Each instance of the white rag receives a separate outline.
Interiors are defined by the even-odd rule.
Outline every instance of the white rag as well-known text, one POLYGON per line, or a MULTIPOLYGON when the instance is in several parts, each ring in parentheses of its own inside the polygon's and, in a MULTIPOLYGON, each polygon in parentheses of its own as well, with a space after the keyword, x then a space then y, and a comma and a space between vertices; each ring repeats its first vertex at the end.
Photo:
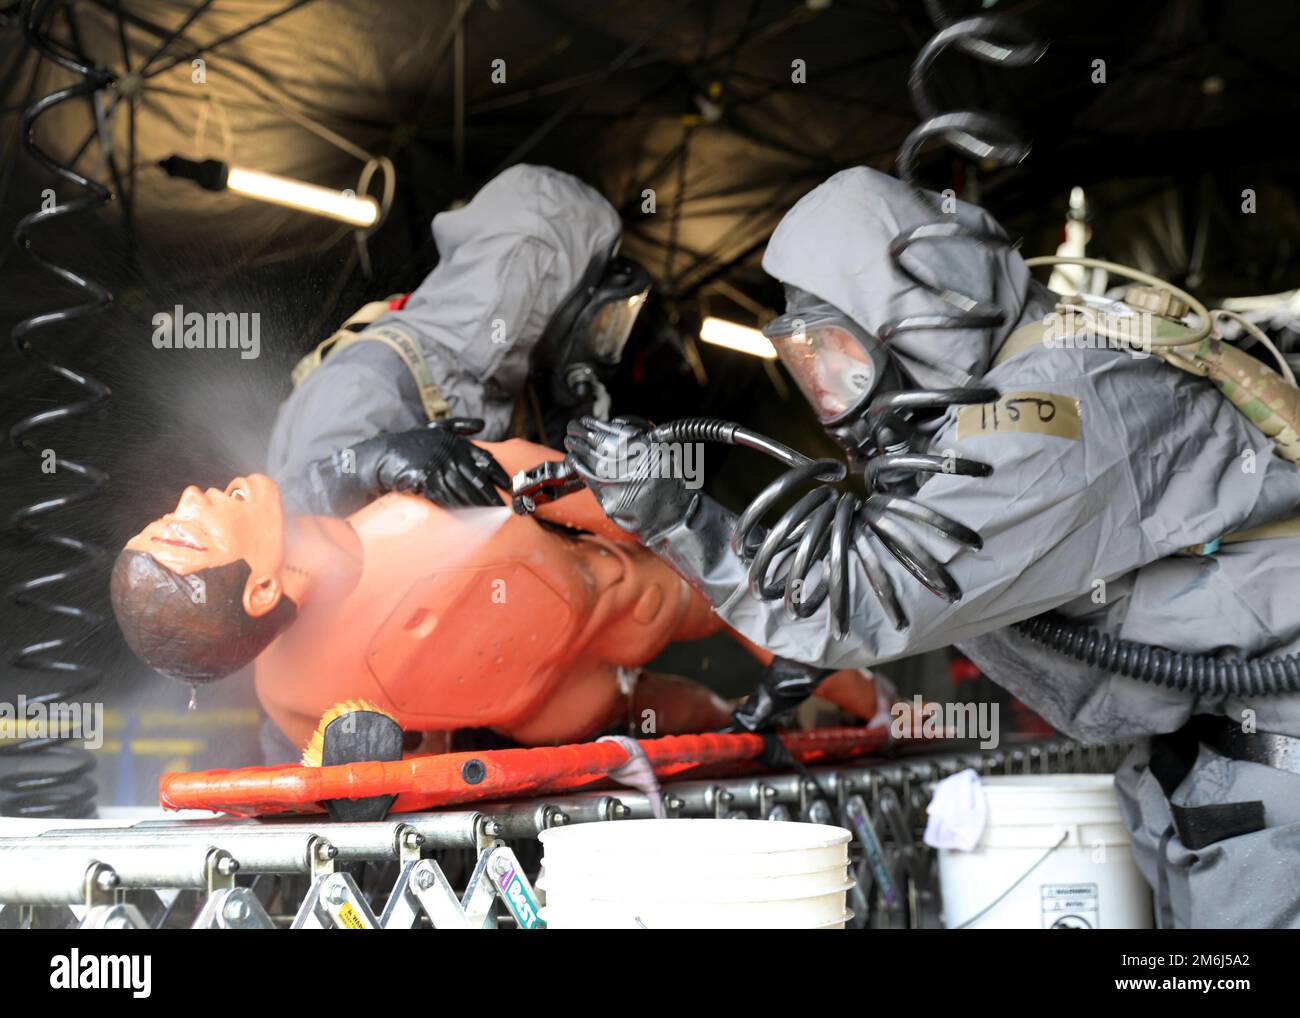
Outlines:
POLYGON ((643 793, 647 796, 654 817, 661 819, 667 817, 658 780, 644 750, 636 739, 624 736, 609 735, 598 738, 598 742, 615 742, 628 753, 629 760, 608 773, 609 777, 620 783, 643 793))
POLYGON ((940 781, 935 786, 927 811, 927 823, 923 838, 926 844, 937 849, 973 850, 980 841, 987 819, 987 803, 979 776, 974 769, 966 769, 940 781))

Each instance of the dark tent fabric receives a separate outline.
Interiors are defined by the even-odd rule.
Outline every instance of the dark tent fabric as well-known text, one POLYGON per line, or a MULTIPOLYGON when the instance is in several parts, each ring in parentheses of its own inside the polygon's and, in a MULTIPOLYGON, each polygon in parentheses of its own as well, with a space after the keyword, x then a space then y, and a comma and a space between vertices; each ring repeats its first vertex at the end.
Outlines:
MULTIPOLYGON (((245 271, 269 259, 316 251, 340 232, 306 216, 268 211, 164 177, 154 164, 169 154, 216 158, 329 186, 355 188, 362 162, 322 137, 332 131, 361 150, 395 160, 398 192, 390 223, 374 241, 428 254, 427 220, 506 165, 526 159, 576 172, 608 195, 628 221, 627 253, 643 259, 671 293, 692 294, 755 264, 768 233, 793 201, 838 168, 861 163, 889 169, 899 143, 918 120, 908 94, 908 65, 933 30, 922 4, 872 0, 633 3, 572 0, 310 0, 192 3, 128 0, 121 3, 81 3, 55 18, 54 36, 74 40, 119 78, 102 126, 136 224, 153 245, 191 246, 195 238, 218 234, 245 271), (655 213, 644 213, 646 189, 654 190, 655 213)), ((1232 17, 1220 4, 1025 3, 949 5, 953 14, 1014 12, 1051 47, 1035 67, 1015 71, 980 66, 958 52, 940 58, 932 86, 944 109, 992 108, 1029 124, 1035 155, 1025 167, 983 181, 982 195, 1005 218, 1059 216, 1068 186, 1115 178, 1196 173, 1293 154, 1297 140, 1285 127, 1297 111, 1288 4, 1255 5, 1249 17, 1232 17), (1097 61, 1105 62, 1105 82, 1094 81, 1097 61)), ((91 130, 89 103, 60 106, 39 127, 57 152, 75 151, 91 130)), ((27 93, 35 64, 10 31, 6 105, 11 109, 27 93)), ((965 165, 940 149, 924 174, 930 185, 970 191, 965 165)), ((82 170, 109 170, 99 139, 81 153, 82 170)), ((47 66, 35 84, 44 92, 60 75, 47 66)))

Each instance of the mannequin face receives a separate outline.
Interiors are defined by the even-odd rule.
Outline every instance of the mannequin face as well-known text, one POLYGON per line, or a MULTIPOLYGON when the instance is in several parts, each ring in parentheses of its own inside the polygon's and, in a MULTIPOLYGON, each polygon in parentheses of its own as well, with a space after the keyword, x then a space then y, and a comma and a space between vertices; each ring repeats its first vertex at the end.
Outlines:
POLYGON ((192 486, 185 489, 175 510, 154 521, 127 543, 126 549, 147 553, 163 566, 181 576, 242 560, 247 562, 251 571, 242 598, 245 611, 255 618, 275 608, 283 593, 281 573, 284 559, 284 518, 279 487, 267 476, 254 474, 236 478, 223 490, 211 488, 204 491, 192 486))

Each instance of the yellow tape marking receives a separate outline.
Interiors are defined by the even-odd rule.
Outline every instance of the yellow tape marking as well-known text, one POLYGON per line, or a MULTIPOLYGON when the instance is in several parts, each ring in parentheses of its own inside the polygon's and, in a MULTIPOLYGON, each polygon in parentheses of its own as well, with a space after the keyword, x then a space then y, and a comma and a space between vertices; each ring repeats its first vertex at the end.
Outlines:
POLYGON ((957 440, 962 440, 981 435, 1020 433, 1042 434, 1077 441, 1082 437, 1080 407, 1078 398, 1043 392, 1014 392, 1005 394, 995 402, 960 407, 957 417, 957 440))

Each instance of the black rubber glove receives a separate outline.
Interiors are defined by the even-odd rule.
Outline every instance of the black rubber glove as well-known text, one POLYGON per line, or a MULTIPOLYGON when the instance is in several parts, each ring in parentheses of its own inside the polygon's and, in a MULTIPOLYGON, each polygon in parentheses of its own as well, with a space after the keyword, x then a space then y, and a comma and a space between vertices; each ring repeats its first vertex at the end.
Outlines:
POLYGON ((731 731, 761 732, 770 729, 807 699, 832 670, 777 657, 771 663, 762 675, 758 688, 733 714, 731 731))
POLYGON ((590 416, 568 423, 565 445, 573 467, 596 496, 606 514, 615 524, 645 541, 656 536, 687 517, 697 493, 687 488, 673 457, 663 444, 647 441, 646 435, 651 429, 649 422, 641 418, 621 417, 605 422, 590 416))
POLYGON ((474 418, 453 418, 404 432, 378 435, 313 464, 310 469, 314 511, 337 516, 349 515, 381 495, 395 491, 422 495, 445 507, 502 506, 502 499, 495 489, 510 490, 509 476, 490 454, 474 445, 465 437, 482 431, 484 421, 474 418))

